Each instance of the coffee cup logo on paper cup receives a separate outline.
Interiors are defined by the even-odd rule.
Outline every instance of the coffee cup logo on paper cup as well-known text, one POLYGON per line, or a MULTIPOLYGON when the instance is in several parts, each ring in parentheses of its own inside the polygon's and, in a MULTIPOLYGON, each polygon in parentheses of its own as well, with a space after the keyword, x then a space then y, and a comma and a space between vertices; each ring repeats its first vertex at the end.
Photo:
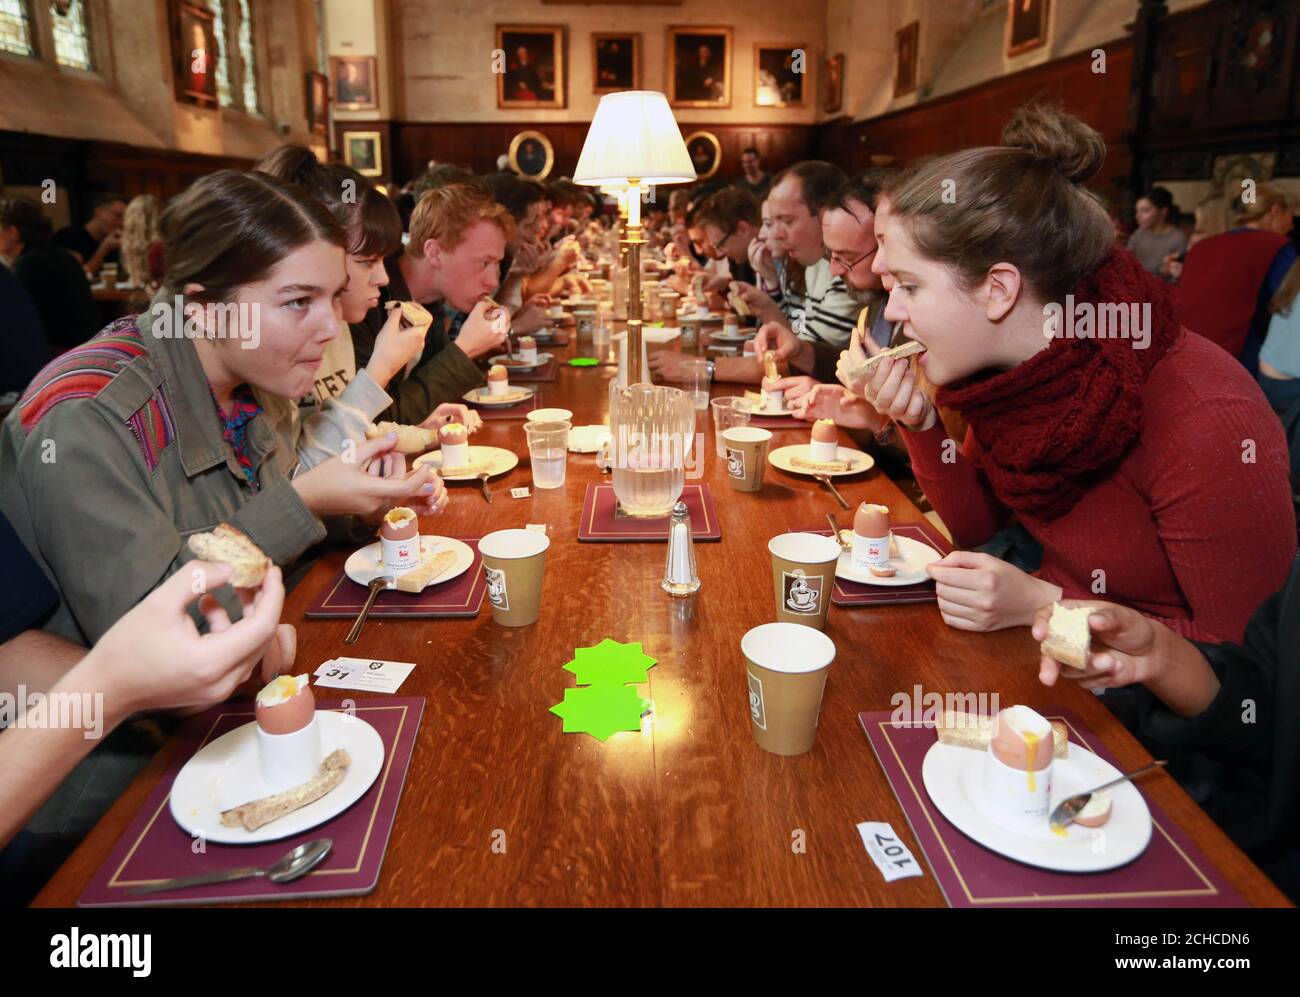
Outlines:
POLYGON ((544 534, 522 529, 505 529, 488 534, 479 541, 487 583, 489 600, 494 620, 504 626, 524 626, 535 622, 540 614, 545 555, 550 543, 549 538, 544 534))
POLYGON ((834 643, 822 632, 791 623, 777 622, 760 625, 750 630, 742 638, 741 649, 746 661, 748 694, 752 734, 762 749, 781 755, 798 755, 810 750, 814 742, 827 675, 836 653, 834 643))
POLYGON ((493 608, 505 611, 510 609, 509 603, 508 589, 505 572, 499 569, 492 568, 485 565, 486 593, 493 608))
POLYGON ((840 546, 834 539, 811 533, 785 533, 772 538, 768 546, 771 555, 776 615, 778 621, 801 624, 821 630, 825 626, 840 546))
POLYGON ((756 492, 762 488, 765 465, 772 435, 771 431, 751 426, 736 426, 725 429, 722 435, 728 459, 728 483, 733 489, 744 492, 756 492))
POLYGON ((791 612, 815 616, 819 611, 821 598, 821 577, 808 578, 803 569, 796 569, 792 572, 783 572, 784 607, 791 612))
POLYGON ((733 478, 739 478, 743 479, 745 476, 745 455, 743 450, 728 447, 726 452, 728 475, 733 478))

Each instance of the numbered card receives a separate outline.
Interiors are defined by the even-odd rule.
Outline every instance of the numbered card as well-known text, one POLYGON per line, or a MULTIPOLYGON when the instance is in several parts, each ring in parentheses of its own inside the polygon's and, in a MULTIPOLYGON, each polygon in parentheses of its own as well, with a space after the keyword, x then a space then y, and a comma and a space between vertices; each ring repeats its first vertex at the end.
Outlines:
POLYGON ((353 658, 340 658, 328 663, 323 673, 318 670, 316 681, 317 687, 341 688, 380 693, 394 693, 414 668, 414 663, 399 662, 353 658))
POLYGON ((857 827, 868 853, 888 883, 899 879, 923 875, 924 871, 905 844, 895 833, 891 825, 885 822, 861 822, 857 827))

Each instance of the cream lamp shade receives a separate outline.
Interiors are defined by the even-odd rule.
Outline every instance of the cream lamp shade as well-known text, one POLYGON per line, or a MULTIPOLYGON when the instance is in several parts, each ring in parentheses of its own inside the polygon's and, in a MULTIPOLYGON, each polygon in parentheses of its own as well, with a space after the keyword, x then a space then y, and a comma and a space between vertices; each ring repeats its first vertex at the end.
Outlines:
POLYGON ((602 96, 585 140, 572 181, 584 185, 626 185, 630 179, 636 179, 641 185, 668 184, 694 181, 697 176, 680 131, 663 93, 654 91, 621 91, 602 96))

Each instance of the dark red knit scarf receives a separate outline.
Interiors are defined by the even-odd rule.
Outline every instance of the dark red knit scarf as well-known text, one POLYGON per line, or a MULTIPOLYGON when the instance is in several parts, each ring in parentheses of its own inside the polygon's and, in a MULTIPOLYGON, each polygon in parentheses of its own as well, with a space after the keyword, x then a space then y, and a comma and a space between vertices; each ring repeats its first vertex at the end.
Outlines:
POLYGON ((1135 349, 1133 339, 1054 338, 1049 347, 1011 370, 978 374, 938 390, 938 404, 958 410, 967 420, 982 451, 981 467, 999 500, 1014 511, 1050 520, 1067 513, 1093 483, 1105 478, 1137 443, 1142 427, 1142 388, 1152 368, 1178 340, 1181 328, 1175 318, 1167 285, 1148 273, 1131 253, 1116 246, 1098 270, 1073 291, 1075 303, 1151 303, 1150 342, 1146 349, 1135 349))

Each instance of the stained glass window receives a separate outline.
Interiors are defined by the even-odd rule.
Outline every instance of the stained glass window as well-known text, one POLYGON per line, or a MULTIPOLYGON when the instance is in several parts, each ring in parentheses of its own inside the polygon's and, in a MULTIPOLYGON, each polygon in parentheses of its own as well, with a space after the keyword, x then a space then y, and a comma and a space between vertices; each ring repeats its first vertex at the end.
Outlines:
POLYGON ((56 59, 59 64, 79 69, 88 70, 92 68, 87 30, 85 5, 83 0, 66 0, 59 2, 52 0, 50 4, 56 59))
POLYGON ((217 46, 217 86, 220 106, 229 106, 233 104, 233 96, 231 91, 226 50, 226 20, 222 0, 209 0, 209 5, 214 17, 214 30, 217 46))
POLYGON ((238 0, 240 12, 238 43, 242 68, 243 100, 245 112, 256 113, 259 108, 257 89, 256 66, 253 39, 251 5, 250 0, 238 0))
POLYGON ((30 27, 25 0, 0 0, 0 50, 25 55, 33 55, 32 51, 30 27))

